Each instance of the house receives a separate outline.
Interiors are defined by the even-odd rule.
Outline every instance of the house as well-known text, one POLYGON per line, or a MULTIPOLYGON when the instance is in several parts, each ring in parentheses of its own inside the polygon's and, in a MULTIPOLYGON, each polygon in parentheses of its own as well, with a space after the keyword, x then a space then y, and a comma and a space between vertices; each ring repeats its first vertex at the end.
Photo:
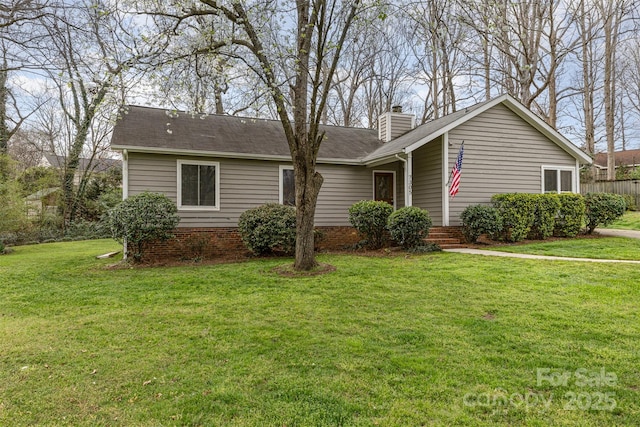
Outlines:
POLYGON ((33 219, 40 217, 47 213, 54 214, 57 212, 58 198, 60 197, 61 187, 52 187, 44 189, 38 191, 25 197, 25 203, 27 210, 27 214, 28 218, 33 219))
MULTIPOLYGON (((396 208, 412 205, 428 210, 435 226, 460 226, 460 213, 469 204, 488 203, 493 194, 508 192, 579 192, 580 165, 592 163, 590 157, 510 96, 504 95, 415 127, 415 116, 400 112, 389 112, 380 116, 378 130, 326 126, 321 129, 327 133, 318 154, 317 169, 325 178, 317 203, 316 225, 324 230, 329 242, 338 244, 341 236, 354 236, 348 220, 348 208, 357 201, 367 199, 386 200, 396 208), (463 142, 464 152, 460 190, 454 198, 449 197, 448 186, 449 176, 463 142)), ((142 107, 127 107, 115 127, 111 147, 123 153, 123 197, 146 191, 161 192, 176 202, 181 219, 179 231, 183 233, 205 232, 216 233, 219 241, 230 240, 241 212, 267 202, 292 203, 293 183, 289 150, 279 121, 216 115, 203 116, 142 107)))
MULTIPOLYGON (((101 158, 96 158, 90 159, 84 158, 80 158, 78 167, 74 175, 74 185, 78 186, 85 171, 90 174, 99 173, 104 173, 117 168, 119 169, 122 163, 119 159, 101 158)), ((38 166, 54 168, 63 171, 66 166, 66 157, 47 152, 43 154, 38 166)))
MULTIPOLYGON (((629 172, 633 172, 640 164, 640 149, 634 149, 630 150, 614 151, 615 165, 616 170, 625 169, 629 172)), ((608 168, 607 157, 607 153, 597 153, 594 158, 593 163, 597 171, 595 178, 597 180, 607 180, 607 172, 608 168)))

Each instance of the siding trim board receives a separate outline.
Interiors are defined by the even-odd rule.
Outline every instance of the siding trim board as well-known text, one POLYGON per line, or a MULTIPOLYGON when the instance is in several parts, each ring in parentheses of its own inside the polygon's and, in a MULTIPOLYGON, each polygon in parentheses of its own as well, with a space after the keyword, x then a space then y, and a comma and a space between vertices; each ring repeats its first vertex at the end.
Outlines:
POLYGON ((445 132, 442 139, 442 208, 442 226, 449 226, 449 211, 448 182, 448 165, 449 161, 448 157, 449 147, 449 132, 445 132))

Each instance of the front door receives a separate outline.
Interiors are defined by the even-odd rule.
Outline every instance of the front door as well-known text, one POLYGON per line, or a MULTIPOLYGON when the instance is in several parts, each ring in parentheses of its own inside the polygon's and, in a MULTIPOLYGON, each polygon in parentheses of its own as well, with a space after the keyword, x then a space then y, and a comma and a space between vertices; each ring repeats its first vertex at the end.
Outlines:
POLYGON ((379 201, 384 201, 390 204, 390 205, 395 206, 394 201, 395 196, 394 187, 394 174, 391 172, 374 172, 374 200, 379 201))

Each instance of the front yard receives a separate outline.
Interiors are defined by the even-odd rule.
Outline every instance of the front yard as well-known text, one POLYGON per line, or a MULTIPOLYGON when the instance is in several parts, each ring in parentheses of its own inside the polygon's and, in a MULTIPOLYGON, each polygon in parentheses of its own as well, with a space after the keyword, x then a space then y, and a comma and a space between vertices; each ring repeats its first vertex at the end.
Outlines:
POLYGON ((520 260, 443 253, 402 257, 321 256, 320 260, 337 266, 336 273, 300 279, 284 279, 271 271, 282 259, 259 260, 237 264, 137 269, 105 269, 114 260, 96 260, 93 256, 118 248, 110 240, 18 247, 14 253, 0 258, 0 425, 118 425, 129 426, 188 425, 278 426, 337 425, 640 425, 640 324, 638 314, 640 272, 637 266, 520 260))

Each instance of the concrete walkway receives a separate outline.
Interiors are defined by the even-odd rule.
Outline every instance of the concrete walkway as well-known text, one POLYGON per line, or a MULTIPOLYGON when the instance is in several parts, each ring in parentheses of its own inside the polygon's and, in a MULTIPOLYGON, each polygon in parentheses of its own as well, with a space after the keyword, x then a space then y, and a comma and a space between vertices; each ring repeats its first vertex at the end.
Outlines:
MULTIPOLYGON (((632 260, 595 259, 538 255, 494 251, 478 249, 464 248, 453 248, 451 249, 444 249, 445 252, 450 252, 468 254, 490 256, 529 259, 536 259, 560 261, 577 261, 584 262, 607 263, 617 263, 640 264, 640 261, 632 260)), ((600 229, 595 232, 603 236, 635 238, 640 239, 640 231, 613 229, 600 229)))
POLYGON ((631 230, 615 229, 598 229, 594 232, 602 236, 617 237, 623 237, 640 239, 640 231, 631 230))

